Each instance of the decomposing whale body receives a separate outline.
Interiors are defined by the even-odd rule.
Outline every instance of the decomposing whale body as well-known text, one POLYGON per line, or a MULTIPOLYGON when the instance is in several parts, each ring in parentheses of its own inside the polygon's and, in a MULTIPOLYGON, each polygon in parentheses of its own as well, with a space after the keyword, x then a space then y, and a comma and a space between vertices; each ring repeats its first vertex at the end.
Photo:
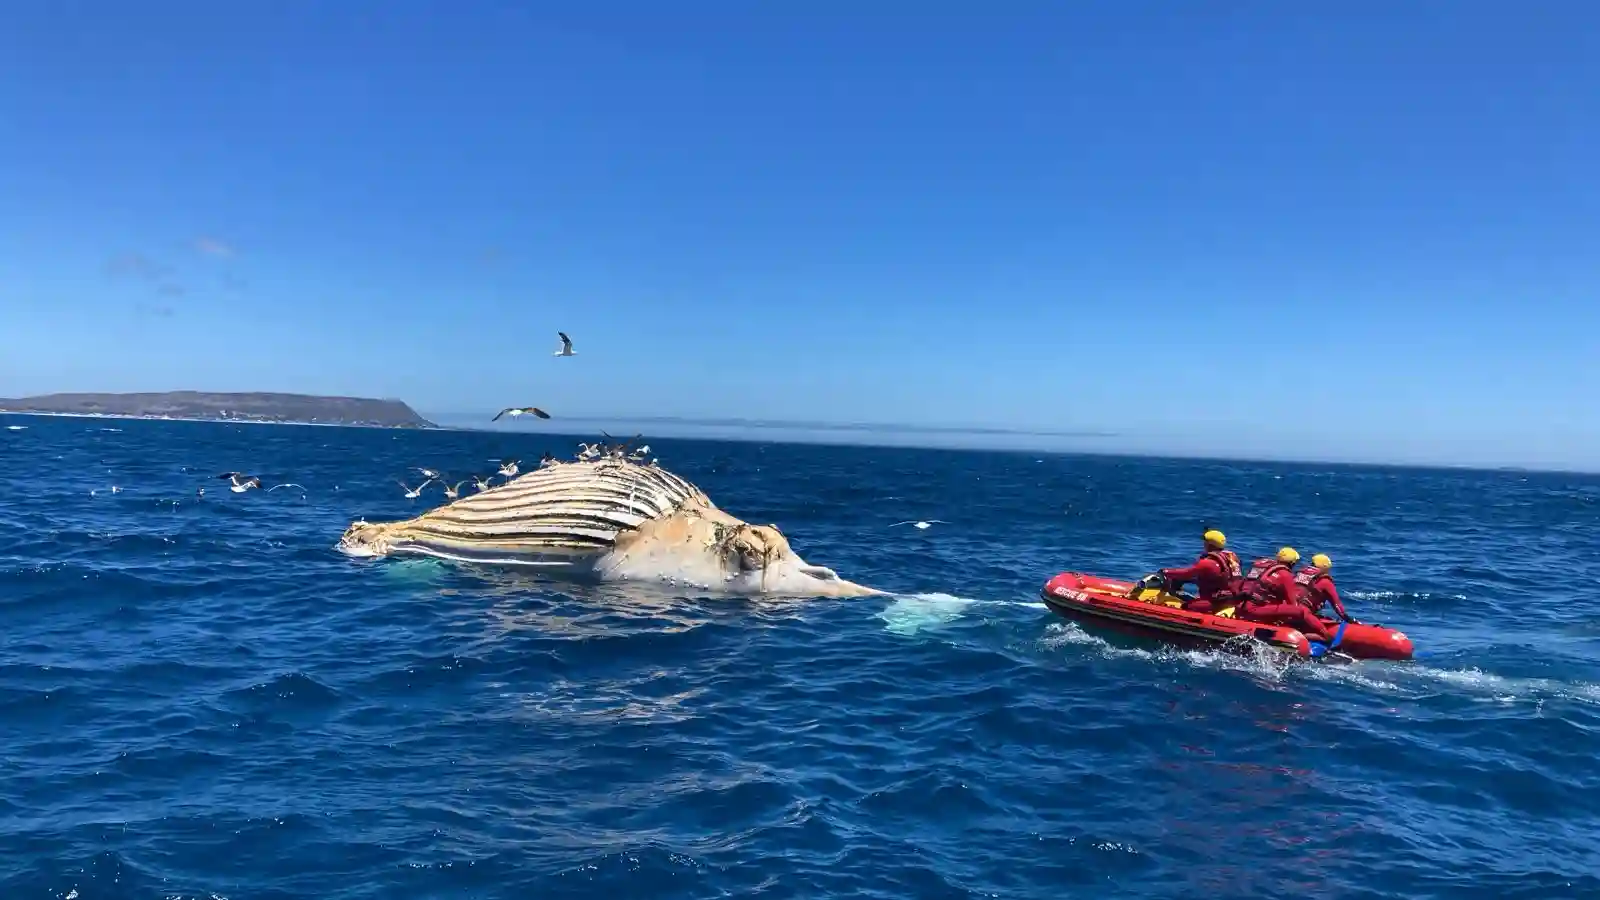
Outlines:
POLYGON ((491 564, 544 566, 590 575, 604 581, 658 581, 732 593, 840 597, 879 595, 883 592, 844 580, 829 568, 811 565, 797 555, 776 526, 749 524, 719 509, 701 489, 664 469, 614 457, 595 461, 553 462, 492 488, 451 502, 409 520, 384 523, 355 522, 346 528, 337 549, 354 557, 417 555, 491 564))

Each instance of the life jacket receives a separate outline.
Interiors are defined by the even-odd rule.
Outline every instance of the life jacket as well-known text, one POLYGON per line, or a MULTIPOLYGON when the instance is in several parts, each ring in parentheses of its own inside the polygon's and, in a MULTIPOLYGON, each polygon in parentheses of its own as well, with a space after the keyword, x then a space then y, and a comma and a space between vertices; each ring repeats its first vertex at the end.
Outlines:
POLYGON ((1316 585, 1317 580, 1326 576, 1326 571, 1317 567, 1308 565, 1294 574, 1294 582, 1298 589, 1296 600, 1306 606, 1314 613, 1319 613, 1325 603, 1324 594, 1316 585))
POLYGON ((1202 559, 1210 559, 1218 565, 1223 577, 1232 586, 1241 576, 1241 566, 1237 556, 1232 550, 1208 550, 1202 555, 1202 559))
POLYGON ((1278 600, 1273 590, 1263 582, 1266 577, 1280 570, 1286 570, 1290 567, 1275 558, 1260 558, 1253 561, 1250 570, 1240 579, 1237 592, 1262 603, 1272 603, 1278 600))

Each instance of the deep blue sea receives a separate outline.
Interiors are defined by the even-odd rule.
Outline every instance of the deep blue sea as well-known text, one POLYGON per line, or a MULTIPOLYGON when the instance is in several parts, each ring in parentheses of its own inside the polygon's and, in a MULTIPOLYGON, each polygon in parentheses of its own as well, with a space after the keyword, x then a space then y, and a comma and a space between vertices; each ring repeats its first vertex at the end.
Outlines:
POLYGON ((711 898, 1107 897, 1542 898, 1600 895, 1600 479, 1582 476, 648 439, 664 466, 696 482, 732 514, 781 527, 802 556, 895 597, 781 602, 707 597, 642 586, 592 587, 436 561, 351 561, 332 548, 350 520, 408 517, 444 500, 436 485, 414 502, 394 483, 426 465, 463 477, 492 471, 491 458, 571 455, 580 436, 244 425, 9 416, 0 429, 0 898, 711 898), (1329 553, 1354 616, 1404 628, 1423 657, 1411 662, 1321 666, 1171 649, 1069 625, 1036 602, 1041 583, 1063 568, 1130 576, 1190 560, 1204 525, 1222 527, 1243 557, 1290 545, 1329 553), (232 494, 211 475, 230 469, 306 487, 232 494), (939 518, 927 531, 890 524, 939 518))

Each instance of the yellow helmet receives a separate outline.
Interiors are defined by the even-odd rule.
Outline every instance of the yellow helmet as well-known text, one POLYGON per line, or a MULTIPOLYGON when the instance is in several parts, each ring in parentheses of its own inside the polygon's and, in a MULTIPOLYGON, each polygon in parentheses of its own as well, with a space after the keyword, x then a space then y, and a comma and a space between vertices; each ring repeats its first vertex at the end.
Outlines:
POLYGON ((1277 552, 1277 560, 1288 565, 1292 565, 1299 561, 1300 556, 1294 548, 1290 547, 1283 547, 1277 552))
POLYGON ((1317 568, 1325 570, 1331 568, 1331 560, 1326 554, 1318 553, 1313 556, 1311 564, 1317 568))
POLYGON ((1203 539, 1205 543, 1220 548, 1225 546, 1226 540, 1225 535, 1218 530, 1213 529, 1206 531, 1203 535, 1203 539))

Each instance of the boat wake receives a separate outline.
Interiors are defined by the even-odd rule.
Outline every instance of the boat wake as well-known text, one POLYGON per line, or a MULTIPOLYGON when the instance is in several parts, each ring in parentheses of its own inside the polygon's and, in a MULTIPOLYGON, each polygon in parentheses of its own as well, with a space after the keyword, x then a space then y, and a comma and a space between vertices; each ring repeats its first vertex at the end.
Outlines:
POLYGON ((1218 649, 1188 649, 1166 646, 1151 648, 1120 646, 1086 630, 1075 622, 1051 622, 1039 642, 1046 650, 1058 650, 1071 646, 1087 648, 1105 659, 1132 659, 1155 663, 1182 663, 1198 668, 1237 671, 1273 681, 1281 681, 1288 677, 1291 670, 1311 666, 1298 665, 1283 653, 1258 644, 1245 645, 1242 652, 1229 652, 1218 649))
POLYGON ((1350 667, 1315 667, 1314 676, 1415 699, 1421 699, 1440 694, 1464 695, 1476 703, 1526 704, 1541 708, 1548 702, 1572 701, 1600 707, 1600 684, 1544 678, 1523 678, 1500 675, 1477 668, 1444 668, 1412 663, 1401 665, 1386 665, 1350 667))
MULTIPOLYGON (((1453 667, 1416 661, 1363 660, 1351 665, 1305 665, 1265 647, 1249 647, 1243 653, 1212 649, 1186 649, 1162 645, 1136 646, 1105 639, 1074 622, 1052 621, 1045 626, 1038 645, 1046 651, 1087 650, 1107 660, 1141 660, 1155 665, 1177 663, 1205 669, 1237 672, 1272 682, 1301 679, 1340 684, 1396 699, 1423 699, 1439 695, 1455 695, 1478 703, 1527 704, 1542 707, 1545 703, 1568 701, 1600 706, 1600 683, 1502 675, 1475 666, 1453 667)), ((1005 606, 1048 610, 1043 602, 1019 600, 985 600, 938 592, 899 595, 877 614, 887 632, 908 636, 935 631, 979 610, 1005 606)))
POLYGON ((1398 699, 1419 700, 1443 694, 1462 696, 1479 703, 1528 704, 1540 707, 1551 701, 1572 701, 1600 707, 1600 684, 1544 678, 1520 678, 1492 673, 1476 667, 1446 668, 1413 661, 1362 660, 1352 665, 1309 665, 1296 663, 1264 647, 1244 655, 1217 650, 1155 649, 1119 646, 1083 629, 1078 623, 1058 622, 1047 625, 1041 643, 1046 648, 1084 647, 1107 659, 1141 659, 1152 663, 1181 662, 1200 668, 1239 671, 1275 681, 1298 678, 1342 684, 1398 699))
POLYGON ((1469 599, 1465 594, 1442 594, 1380 590, 1376 591, 1355 591, 1343 592, 1343 598, 1366 601, 1403 600, 1426 601, 1446 600, 1465 601, 1469 599))

